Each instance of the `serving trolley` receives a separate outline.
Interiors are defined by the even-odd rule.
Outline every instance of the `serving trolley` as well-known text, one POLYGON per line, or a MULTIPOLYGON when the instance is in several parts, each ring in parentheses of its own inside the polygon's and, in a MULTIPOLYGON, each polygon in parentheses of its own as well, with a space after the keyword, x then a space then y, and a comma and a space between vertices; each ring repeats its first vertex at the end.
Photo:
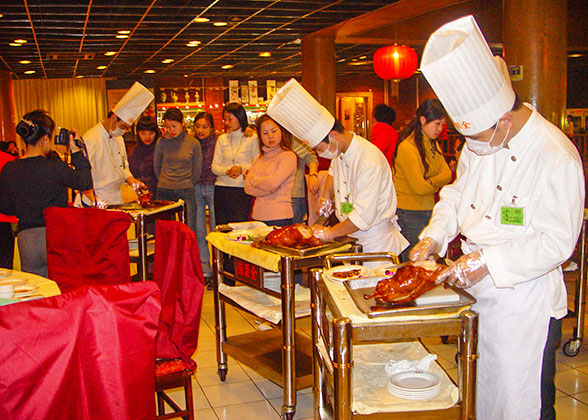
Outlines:
POLYGON ((370 317, 360 311, 349 294, 349 288, 331 281, 323 274, 335 263, 352 261, 356 263, 386 259, 393 263, 399 262, 394 254, 382 254, 332 255, 325 258, 324 269, 311 269, 312 325, 314 384, 313 389, 314 404, 313 411, 315 420, 339 420, 362 419, 376 420, 391 419, 474 419, 477 347, 477 329, 478 315, 469 308, 475 300, 470 295, 466 303, 462 300, 456 304, 453 311, 438 313, 429 309, 419 315, 419 310, 413 311, 411 316, 395 316, 393 310, 385 315, 370 317), (366 386, 380 397, 375 409, 355 399, 361 393, 358 389, 367 388, 363 383, 373 379, 364 372, 379 371, 387 380, 383 364, 375 368, 367 365, 378 365, 362 355, 380 352, 393 346, 413 344, 427 353, 419 342, 413 339, 445 335, 458 335, 458 379, 456 385, 438 364, 434 363, 441 379, 446 383, 447 397, 439 403, 435 401, 405 401, 398 399, 389 404, 390 395, 386 390, 386 383, 375 381, 384 386, 366 386), (363 372, 362 380, 352 380, 357 372, 363 372))

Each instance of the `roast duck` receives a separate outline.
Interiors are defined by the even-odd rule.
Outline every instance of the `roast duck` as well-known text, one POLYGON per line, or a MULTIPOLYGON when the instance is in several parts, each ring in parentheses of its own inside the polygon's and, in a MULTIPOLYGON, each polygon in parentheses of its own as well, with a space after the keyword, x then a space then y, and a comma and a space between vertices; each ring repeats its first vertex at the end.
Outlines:
POLYGON ((323 244, 320 240, 314 236, 311 228, 304 223, 297 224, 275 229, 267 235, 263 241, 263 243, 278 246, 296 248, 304 248, 317 246, 323 244))
POLYGON ((435 280, 438 274, 446 267, 430 261, 422 262, 408 263, 399 268, 393 276, 379 281, 376 286, 375 292, 371 295, 363 295, 367 299, 375 298, 377 303, 393 304, 395 305, 410 302, 426 292, 436 287, 435 280))

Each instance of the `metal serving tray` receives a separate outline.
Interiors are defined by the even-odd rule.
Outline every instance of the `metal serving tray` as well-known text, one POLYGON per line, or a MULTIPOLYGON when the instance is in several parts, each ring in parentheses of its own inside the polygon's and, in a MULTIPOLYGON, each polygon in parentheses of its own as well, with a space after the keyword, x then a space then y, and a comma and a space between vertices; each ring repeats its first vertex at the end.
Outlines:
POLYGON ((260 241, 253 242, 252 246, 272 252, 293 256, 302 257, 314 256, 321 253, 334 249, 347 244, 352 244, 358 241, 356 238, 346 236, 337 238, 332 242, 328 242, 318 246, 305 248, 298 248, 279 246, 264 243, 260 241))
POLYGON ((365 299, 364 295, 374 293, 377 283, 385 277, 377 277, 363 278, 347 280, 343 282, 357 307, 370 318, 381 317, 387 317, 413 315, 425 315, 440 314, 450 312, 454 312, 461 308, 467 307, 475 303, 475 298, 463 290, 458 288, 451 287, 451 289, 459 295, 459 301, 439 303, 417 304, 415 301, 397 305, 389 304, 377 304, 375 299, 365 299))

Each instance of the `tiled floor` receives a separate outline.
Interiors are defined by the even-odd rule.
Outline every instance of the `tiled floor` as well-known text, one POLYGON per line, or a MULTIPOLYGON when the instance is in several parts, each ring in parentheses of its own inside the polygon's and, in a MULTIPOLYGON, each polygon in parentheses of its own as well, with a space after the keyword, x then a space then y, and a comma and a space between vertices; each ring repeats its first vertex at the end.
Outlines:
MULTIPOLYGON (((216 372, 216 362, 214 338, 214 320, 212 292, 205 293, 198 349, 194 357, 199 366, 193 379, 196 420, 236 420, 253 419, 260 420, 279 419, 282 402, 282 388, 265 379, 253 371, 230 358, 228 375, 225 383, 220 381, 216 372)), ((556 384, 558 389, 556 407, 559 420, 579 420, 588 418, 588 344, 585 344, 576 357, 567 357, 558 349, 556 384)), ((457 370, 454 360, 455 344, 442 344, 440 339, 430 339, 425 342, 430 351, 437 353, 441 364, 454 378, 457 370)), ((257 325, 251 317, 228 306, 226 310, 229 325, 228 334, 236 334, 254 331, 257 325)), ((312 394, 309 388, 298 392, 296 419, 312 419, 312 394)), ((577 324, 574 319, 565 319, 562 345, 572 336, 572 328, 577 324)), ((298 323, 306 333, 310 334, 309 319, 298 323)), ((180 390, 173 392, 173 397, 183 405, 183 396, 180 390)), ((567 285, 570 291, 574 290, 572 281, 567 285)), ((570 307, 573 307, 573 297, 570 297, 570 307)), ((588 335, 588 327, 584 331, 588 335)))

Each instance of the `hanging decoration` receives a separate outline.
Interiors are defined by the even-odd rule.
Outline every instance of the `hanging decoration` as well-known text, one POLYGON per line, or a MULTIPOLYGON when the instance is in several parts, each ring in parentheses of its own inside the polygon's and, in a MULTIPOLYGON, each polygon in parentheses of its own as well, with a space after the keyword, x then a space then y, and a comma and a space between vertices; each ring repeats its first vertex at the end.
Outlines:
POLYGON ((418 57, 414 49, 406 46, 391 45, 378 49, 374 55, 373 60, 373 66, 376 73, 381 79, 389 79, 397 81, 411 77, 416 71, 418 64, 418 57))

